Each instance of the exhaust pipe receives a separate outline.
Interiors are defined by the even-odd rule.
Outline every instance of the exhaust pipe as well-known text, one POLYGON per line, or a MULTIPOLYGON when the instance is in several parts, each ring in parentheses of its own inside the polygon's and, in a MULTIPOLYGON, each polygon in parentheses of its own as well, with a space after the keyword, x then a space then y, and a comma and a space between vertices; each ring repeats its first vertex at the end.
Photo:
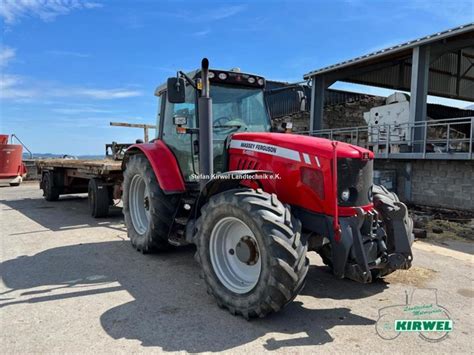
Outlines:
POLYGON ((201 95, 198 100, 199 110, 198 109, 199 119, 199 170, 202 178, 200 182, 201 191, 210 179, 213 173, 213 133, 212 104, 212 100, 210 97, 210 86, 208 74, 209 72, 209 62, 207 58, 203 58, 201 65, 201 74, 202 86, 201 95))

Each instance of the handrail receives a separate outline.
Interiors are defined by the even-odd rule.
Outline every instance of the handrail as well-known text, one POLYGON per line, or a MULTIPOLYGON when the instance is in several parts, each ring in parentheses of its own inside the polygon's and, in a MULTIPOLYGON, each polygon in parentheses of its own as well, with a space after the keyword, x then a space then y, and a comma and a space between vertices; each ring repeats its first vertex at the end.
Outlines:
POLYGON ((391 158, 395 153, 397 158, 409 157, 410 153, 418 159, 432 158, 436 154, 439 159, 443 153, 447 158, 462 159, 473 159, 474 147, 474 117, 464 117, 414 122, 394 123, 377 125, 348 127, 297 132, 295 133, 328 138, 347 142, 373 150, 378 157, 391 158))
POLYGON ((11 140, 13 144, 13 138, 15 138, 29 154, 30 159, 34 158, 32 153, 24 143, 20 140, 16 134, 11 134, 11 140))

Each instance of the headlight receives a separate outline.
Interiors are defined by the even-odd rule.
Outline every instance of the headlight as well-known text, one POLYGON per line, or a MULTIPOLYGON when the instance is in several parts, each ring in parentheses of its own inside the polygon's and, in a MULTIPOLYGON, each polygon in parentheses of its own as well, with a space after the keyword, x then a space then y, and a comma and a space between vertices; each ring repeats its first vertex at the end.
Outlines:
POLYGON ((349 200, 350 196, 350 190, 347 188, 345 189, 341 192, 341 196, 340 196, 342 201, 347 202, 349 200))
POLYGON ((225 73, 219 73, 218 77, 220 78, 218 79, 225 80, 227 79, 227 74, 225 73))
POLYGON ((263 85, 264 84, 264 80, 261 78, 259 78, 257 82, 258 82, 259 85, 263 85))
POLYGON ((255 78, 253 77, 249 77, 248 80, 248 82, 252 84, 255 83, 255 78))
POLYGON ((212 71, 208 73, 209 80, 210 79, 211 79, 215 77, 214 71, 213 73, 212 71))

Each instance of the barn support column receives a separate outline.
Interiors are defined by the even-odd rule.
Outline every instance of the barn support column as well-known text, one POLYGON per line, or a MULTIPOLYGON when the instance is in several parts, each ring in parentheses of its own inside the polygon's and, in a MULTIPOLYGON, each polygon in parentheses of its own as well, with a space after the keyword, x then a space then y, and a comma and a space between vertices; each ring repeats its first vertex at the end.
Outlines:
MULTIPOLYGON (((429 46, 420 46, 413 48, 412 59, 410 101, 410 122, 412 125, 427 119, 427 100, 430 57, 430 50, 429 46)), ((424 135, 424 130, 421 124, 412 131, 414 141, 413 146, 414 152, 421 152, 425 149, 422 142, 424 135)))
POLYGON ((324 76, 320 75, 312 77, 311 105, 310 132, 323 129, 323 115, 325 90, 326 88, 324 76))

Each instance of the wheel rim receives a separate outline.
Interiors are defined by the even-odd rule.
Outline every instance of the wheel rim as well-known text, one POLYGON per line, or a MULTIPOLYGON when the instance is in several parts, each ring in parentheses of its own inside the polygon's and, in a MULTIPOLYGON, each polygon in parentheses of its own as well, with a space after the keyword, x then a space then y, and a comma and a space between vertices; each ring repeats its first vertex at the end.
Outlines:
POLYGON ((251 229, 242 221, 234 217, 225 217, 218 222, 214 227, 211 233, 210 242, 210 258, 215 274, 223 285, 229 290, 235 293, 240 294, 246 293, 252 290, 258 282, 261 272, 261 256, 257 241, 251 229))
POLYGON ((148 228, 150 217, 150 200, 148 190, 145 183, 144 179, 139 175, 134 175, 131 181, 129 192, 129 208, 133 226, 136 231, 140 234, 145 234, 148 228))

